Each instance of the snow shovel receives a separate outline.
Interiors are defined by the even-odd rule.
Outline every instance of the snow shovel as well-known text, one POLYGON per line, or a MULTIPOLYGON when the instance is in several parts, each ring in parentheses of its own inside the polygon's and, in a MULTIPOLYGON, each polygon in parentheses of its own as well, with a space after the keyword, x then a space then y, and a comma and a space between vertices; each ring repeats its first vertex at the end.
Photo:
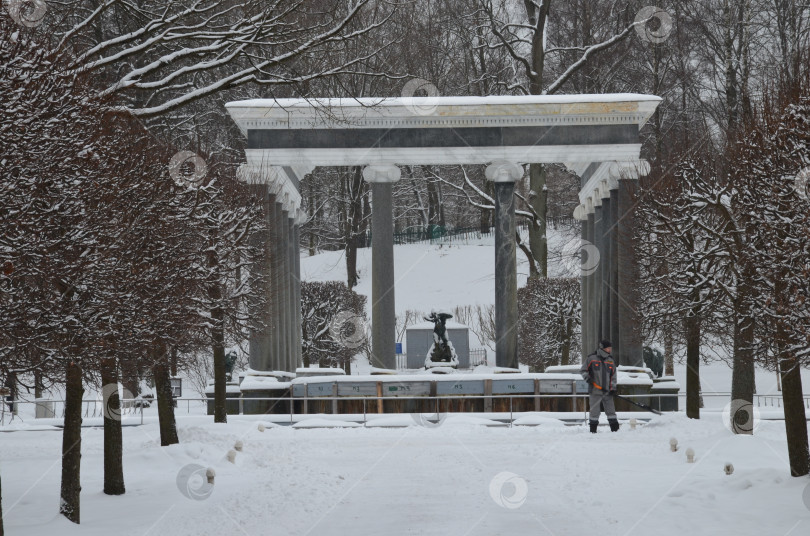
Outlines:
POLYGON ((640 403, 634 401, 628 398, 616 394, 615 397, 623 400, 629 403, 641 408, 658 415, 662 415, 662 412, 654 409, 647 405, 640 403))

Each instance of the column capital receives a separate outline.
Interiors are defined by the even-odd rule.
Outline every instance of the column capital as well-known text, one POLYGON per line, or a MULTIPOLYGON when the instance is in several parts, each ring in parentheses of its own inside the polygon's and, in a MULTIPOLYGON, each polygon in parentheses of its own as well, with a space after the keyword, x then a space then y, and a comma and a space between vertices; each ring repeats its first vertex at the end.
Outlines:
POLYGON ((363 176, 366 182, 373 183, 394 183, 400 180, 401 176, 401 171, 398 166, 390 165, 370 165, 363 168, 363 176))
POLYGON ((598 189, 598 193, 599 197, 603 199, 610 198, 611 185, 608 180, 604 180, 599 183, 598 189))
POLYGON ((246 164, 242 164, 237 171, 237 178, 240 180, 249 184, 262 184, 267 185, 269 195, 276 195, 278 202, 284 204, 284 210, 291 211, 295 210, 301 206, 301 196, 297 188, 288 177, 283 168, 279 166, 266 166, 259 168, 246 164))
POLYGON ((606 182, 608 185, 606 190, 611 190, 618 189, 620 180, 629 179, 637 179, 641 176, 648 174, 650 169, 649 163, 644 160, 635 160, 631 161, 608 161, 599 163, 598 169, 589 168, 589 173, 586 180, 579 193, 580 202, 584 204, 586 198, 594 194, 598 196, 607 197, 603 189, 606 182))
POLYGON ((494 182, 514 182, 522 178, 524 171, 523 167, 517 163, 502 161, 500 162, 494 162, 486 168, 485 173, 487 180, 494 182))

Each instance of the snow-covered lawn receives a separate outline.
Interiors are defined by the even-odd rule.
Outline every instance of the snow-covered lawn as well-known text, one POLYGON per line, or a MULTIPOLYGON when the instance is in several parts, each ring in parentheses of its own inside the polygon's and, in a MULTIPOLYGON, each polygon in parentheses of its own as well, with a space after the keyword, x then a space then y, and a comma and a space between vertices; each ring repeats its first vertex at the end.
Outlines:
MULTIPOLYGON (((562 535, 709 535, 801 535, 810 531, 810 479, 789 477, 782 422, 762 422, 753 437, 734 436, 723 426, 719 413, 705 413, 701 421, 689 421, 681 415, 662 416, 633 431, 626 423, 616 435, 603 428, 594 437, 582 426, 566 427, 550 421, 535 427, 487 427, 451 417, 438 427, 310 429, 271 427, 260 433, 256 421, 236 417, 228 425, 215 425, 203 416, 180 419, 181 445, 160 448, 156 424, 124 428, 126 495, 115 498, 102 494, 102 430, 83 430, 82 526, 74 526, 58 515, 61 434, 55 431, 0 433, 6 535, 225 535, 386 534, 487 535, 543 534, 562 535), (216 481, 206 499, 187 499, 178 486, 178 475, 188 463, 216 469, 216 481), (244 442, 233 466, 225 458, 237 439, 244 442), (696 463, 687 465, 684 451, 690 446, 696 451, 696 463), (670 453, 669 438, 677 437, 681 450, 670 453), (727 477, 722 468, 727 461, 733 463, 735 472, 727 477)), ((189 483, 192 494, 202 483, 194 477, 189 483)))

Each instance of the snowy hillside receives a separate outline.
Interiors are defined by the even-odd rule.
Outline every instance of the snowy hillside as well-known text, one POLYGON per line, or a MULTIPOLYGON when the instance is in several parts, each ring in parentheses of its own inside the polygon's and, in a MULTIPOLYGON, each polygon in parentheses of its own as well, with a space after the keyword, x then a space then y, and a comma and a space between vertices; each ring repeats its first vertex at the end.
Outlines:
MULTIPOLYGON (((394 246, 397 315, 409 310, 451 309, 456 306, 483 304, 494 304, 494 237, 490 236, 481 239, 432 245, 428 243, 394 246)), ((579 265, 579 238, 576 233, 565 233, 549 228, 550 269, 552 276, 576 275, 579 265)), ((346 281, 346 266, 343 251, 335 251, 302 258, 301 265, 301 278, 307 281, 346 281)), ((371 279, 371 248, 358 249, 357 263, 360 281, 355 291, 369 297, 367 308, 370 317, 371 279)), ((523 253, 518 250, 518 286, 524 286, 528 275, 528 264, 523 253)))

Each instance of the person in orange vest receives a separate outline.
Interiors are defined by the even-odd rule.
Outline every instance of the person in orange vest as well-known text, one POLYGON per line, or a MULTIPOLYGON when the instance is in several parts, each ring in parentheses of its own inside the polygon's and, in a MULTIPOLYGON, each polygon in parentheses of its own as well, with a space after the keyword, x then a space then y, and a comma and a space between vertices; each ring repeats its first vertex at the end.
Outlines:
POLYGON ((596 433, 602 405, 607 416, 611 431, 615 432, 620 429, 615 410, 614 399, 617 387, 617 369, 612 356, 612 343, 606 339, 599 342, 599 348, 583 361, 580 372, 583 378, 588 382, 590 410, 589 418, 590 432, 596 433))

